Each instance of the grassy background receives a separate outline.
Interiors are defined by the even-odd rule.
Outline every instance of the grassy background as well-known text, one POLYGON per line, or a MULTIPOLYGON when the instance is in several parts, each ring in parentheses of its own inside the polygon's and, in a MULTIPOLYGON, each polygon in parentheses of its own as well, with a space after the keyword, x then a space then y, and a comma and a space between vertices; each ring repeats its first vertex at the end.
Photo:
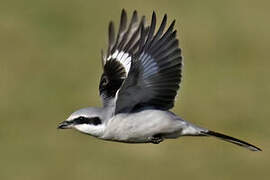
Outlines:
POLYGON ((108 179, 112 180, 139 179, 205 179, 209 180, 230 179, 268 179, 270 163, 269 121, 270 113, 269 109, 270 87, 269 78, 270 74, 269 43, 270 45, 269 1, 229 0, 225 1, 203 0, 164 1, 144 0, 133 1, 49 0, 27 0, 23 1, 15 0, 1 0, 0 6, 0 180, 25 179, 60 179, 71 180, 108 179), (124 6, 130 14, 134 9, 150 18, 152 10, 156 11, 160 21, 164 13, 168 13, 169 20, 177 19, 176 27, 185 59, 184 78, 176 106, 173 111, 194 123, 244 139, 262 148, 263 152, 254 153, 230 144, 221 142, 212 138, 185 138, 167 141, 158 145, 133 145, 100 141, 94 138, 80 134, 74 131, 58 131, 56 127, 58 123, 66 118, 73 111, 82 107, 100 105, 97 88, 101 71, 100 56, 100 49, 106 47, 107 35, 107 28, 109 20, 119 21, 120 11, 124 6))

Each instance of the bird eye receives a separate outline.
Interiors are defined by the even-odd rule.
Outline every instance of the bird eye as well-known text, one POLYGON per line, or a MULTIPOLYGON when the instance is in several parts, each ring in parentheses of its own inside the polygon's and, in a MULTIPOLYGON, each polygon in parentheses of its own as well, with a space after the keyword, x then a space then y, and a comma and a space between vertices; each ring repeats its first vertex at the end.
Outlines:
POLYGON ((84 121, 88 120, 84 117, 81 116, 79 117, 73 121, 77 123, 75 124, 82 124, 86 122, 84 121))

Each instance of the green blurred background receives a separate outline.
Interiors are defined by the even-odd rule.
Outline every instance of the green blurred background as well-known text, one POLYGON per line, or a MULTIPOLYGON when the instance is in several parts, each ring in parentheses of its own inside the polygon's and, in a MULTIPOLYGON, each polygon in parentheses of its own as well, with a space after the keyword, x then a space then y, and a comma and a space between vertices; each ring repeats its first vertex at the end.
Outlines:
POLYGON ((5 1, 1 0, 0 5, 0 111, 1 116, 0 127, 0 180, 34 179, 43 180, 52 179, 79 180, 102 179, 118 180, 133 179, 205 179, 209 180, 230 179, 268 179, 270 174, 269 109, 270 90, 269 75, 270 57, 269 53, 270 41, 270 1, 229 0, 225 1, 204 0, 160 1, 148 0, 129 1, 53 0, 29 0, 23 1, 15 0, 5 1), (130 16, 134 9, 150 18, 153 9, 155 10, 160 21, 164 13, 168 13, 169 20, 177 19, 176 26, 185 61, 183 82, 174 111, 185 119, 214 130, 226 133, 255 144, 262 148, 263 152, 252 152, 212 138, 194 138, 188 137, 175 140, 169 140, 159 145, 133 145, 101 141, 74 131, 61 131, 56 129, 57 124, 78 108, 101 105, 98 95, 98 83, 101 72, 100 49, 106 47, 108 21, 113 20, 119 22, 121 8, 126 8, 130 16))

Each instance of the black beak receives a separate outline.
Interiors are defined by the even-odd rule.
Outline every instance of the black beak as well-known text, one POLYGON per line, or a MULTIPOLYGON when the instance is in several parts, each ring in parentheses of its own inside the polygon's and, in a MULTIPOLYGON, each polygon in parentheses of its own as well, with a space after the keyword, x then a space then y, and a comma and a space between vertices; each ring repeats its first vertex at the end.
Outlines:
POLYGON ((71 128, 71 123, 67 121, 64 121, 60 123, 57 128, 60 129, 66 129, 71 128))

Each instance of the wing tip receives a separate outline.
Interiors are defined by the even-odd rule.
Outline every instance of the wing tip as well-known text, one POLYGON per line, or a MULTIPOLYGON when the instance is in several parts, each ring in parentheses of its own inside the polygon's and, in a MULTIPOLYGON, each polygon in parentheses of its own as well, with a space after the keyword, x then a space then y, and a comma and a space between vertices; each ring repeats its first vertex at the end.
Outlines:
POLYGON ((153 18, 156 19, 156 12, 154 10, 152 13, 152 20, 153 18))
POLYGON ((133 15, 136 15, 137 17, 138 13, 136 9, 133 11, 133 15))
POLYGON ((114 25, 113 21, 111 21, 109 22, 108 33, 108 52, 106 53, 110 53, 111 50, 113 46, 115 39, 115 34, 114 25))
POLYGON ((121 18, 123 16, 127 16, 127 14, 125 8, 122 8, 121 13, 121 18))
MULTIPOLYGON (((114 23, 115 22, 111 21, 109 23, 109 33, 113 32, 114 34, 114 23)), ((109 35, 111 35, 110 33, 109 35)))
POLYGON ((176 21, 176 19, 174 19, 171 24, 172 28, 174 28, 176 21))

